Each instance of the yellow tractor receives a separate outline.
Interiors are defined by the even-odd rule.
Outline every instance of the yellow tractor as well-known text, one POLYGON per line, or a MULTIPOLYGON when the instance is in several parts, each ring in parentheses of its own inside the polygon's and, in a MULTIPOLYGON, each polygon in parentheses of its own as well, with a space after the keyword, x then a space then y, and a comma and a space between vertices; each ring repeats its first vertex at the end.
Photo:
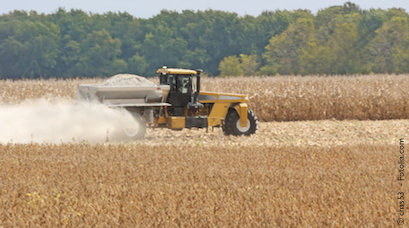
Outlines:
POLYGON ((227 93, 204 92, 200 90, 200 81, 202 70, 191 70, 162 67, 156 72, 159 77, 159 85, 153 84, 145 84, 141 86, 131 84, 110 86, 98 85, 80 85, 78 89, 78 100, 97 100, 111 107, 117 108, 124 108, 133 114, 138 123, 138 126, 129 125, 124 127, 123 132, 126 138, 143 138, 146 131, 146 127, 155 128, 167 128, 175 130, 181 130, 185 128, 198 128, 221 127, 223 131, 226 135, 250 135, 255 133, 258 128, 258 119, 254 112, 248 108, 248 99, 247 95, 227 93))

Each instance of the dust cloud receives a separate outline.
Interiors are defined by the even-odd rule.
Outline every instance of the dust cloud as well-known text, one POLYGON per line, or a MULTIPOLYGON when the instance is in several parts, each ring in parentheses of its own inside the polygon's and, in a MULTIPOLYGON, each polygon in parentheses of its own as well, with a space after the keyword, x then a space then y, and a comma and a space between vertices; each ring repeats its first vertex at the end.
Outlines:
POLYGON ((118 139, 115 135, 118 129, 130 123, 135 123, 131 114, 125 111, 111 109, 106 106, 100 104, 82 103, 77 103, 76 101, 62 100, 49 101, 41 100, 36 100, 32 101, 25 101, 24 103, 13 105, 0 104, 0 144, 13 143, 48 143, 89 142, 102 143, 114 139, 118 139))

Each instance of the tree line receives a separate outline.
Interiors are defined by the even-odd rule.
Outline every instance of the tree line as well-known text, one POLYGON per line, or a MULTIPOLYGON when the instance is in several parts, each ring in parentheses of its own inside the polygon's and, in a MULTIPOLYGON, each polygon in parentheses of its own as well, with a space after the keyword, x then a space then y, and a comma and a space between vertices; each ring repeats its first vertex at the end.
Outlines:
POLYGON ((0 16, 0 78, 35 78, 102 77, 120 73, 129 73, 149 76, 153 76, 156 69, 164 65, 171 67, 202 69, 209 75, 262 75, 293 74, 297 75, 316 74, 334 75, 340 74, 399 73, 409 72, 409 15, 402 8, 362 10, 357 4, 348 2, 341 6, 335 6, 320 10, 314 15, 308 10, 287 10, 266 11, 257 16, 239 16, 235 13, 214 10, 198 11, 186 10, 180 13, 166 10, 149 19, 137 18, 125 12, 99 14, 95 14, 73 9, 68 11, 62 8, 51 14, 40 14, 36 12, 15 11, 0 16))

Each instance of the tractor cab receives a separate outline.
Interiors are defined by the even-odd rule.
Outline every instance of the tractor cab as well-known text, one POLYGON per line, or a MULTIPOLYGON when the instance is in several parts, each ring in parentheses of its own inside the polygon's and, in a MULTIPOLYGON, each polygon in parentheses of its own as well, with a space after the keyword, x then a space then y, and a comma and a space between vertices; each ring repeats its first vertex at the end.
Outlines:
POLYGON ((185 116, 185 107, 189 110, 197 110, 203 107, 197 100, 200 90, 200 75, 203 70, 192 70, 180 69, 168 68, 165 66, 157 70, 161 85, 169 85, 170 87, 169 95, 167 97, 167 102, 173 106, 168 110, 170 114, 176 116, 185 116), (196 77, 196 88, 195 88, 193 80, 194 77, 196 77))

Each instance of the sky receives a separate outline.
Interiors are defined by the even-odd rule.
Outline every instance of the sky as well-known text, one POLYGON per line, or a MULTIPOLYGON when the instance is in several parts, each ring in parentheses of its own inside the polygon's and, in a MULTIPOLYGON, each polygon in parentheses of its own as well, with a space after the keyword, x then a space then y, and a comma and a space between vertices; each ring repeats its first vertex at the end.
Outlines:
MULTIPOLYGON (((253 0, 249 1, 237 0, 206 0, 202 1, 182 0, 135 0, 131 1, 127 0, 0 0, 0 14, 6 14, 15 10, 22 10, 29 11, 34 10, 40 13, 50 14, 56 12, 59 7, 63 7, 68 11, 73 8, 89 12, 102 14, 108 12, 127 12, 137 18, 150 18, 158 14, 164 9, 181 12, 186 9, 191 10, 205 10, 210 9, 234 12, 242 16, 247 14, 255 16, 259 15, 264 11, 285 10, 308 9, 315 14, 318 10, 337 5, 342 5, 348 0, 312 0, 308 1, 304 0, 253 0)), ((404 9, 409 12, 409 0, 352 0, 350 1, 358 5, 363 9, 378 8, 386 9, 395 7, 404 9)))

